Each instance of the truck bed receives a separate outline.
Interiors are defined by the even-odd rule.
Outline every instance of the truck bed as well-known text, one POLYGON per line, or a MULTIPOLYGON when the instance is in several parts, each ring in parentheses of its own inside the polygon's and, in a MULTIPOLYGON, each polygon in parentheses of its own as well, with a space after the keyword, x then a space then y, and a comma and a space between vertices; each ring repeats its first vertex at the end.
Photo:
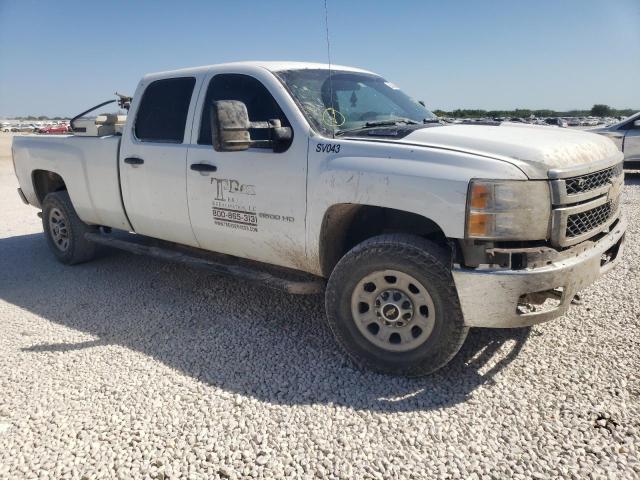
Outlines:
POLYGON ((71 135, 53 136, 14 136, 12 148, 15 169, 22 191, 30 204, 39 208, 42 200, 34 184, 34 174, 39 171, 52 172, 60 176, 64 181, 74 206, 80 218, 86 223, 102 225, 127 230, 131 229, 123 207, 119 182, 118 159, 120 136, 84 137, 71 135))

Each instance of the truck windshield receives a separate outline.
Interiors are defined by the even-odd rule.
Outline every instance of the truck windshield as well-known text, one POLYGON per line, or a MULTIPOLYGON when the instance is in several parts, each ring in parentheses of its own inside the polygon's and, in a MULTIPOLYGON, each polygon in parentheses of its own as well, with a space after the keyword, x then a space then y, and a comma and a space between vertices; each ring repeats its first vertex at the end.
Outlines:
POLYGON ((321 133, 331 135, 360 129, 408 124, 421 124, 436 120, 436 116, 393 84, 376 75, 366 73, 335 70, 331 69, 331 82, 329 69, 298 69, 274 72, 286 86, 310 123, 321 133))

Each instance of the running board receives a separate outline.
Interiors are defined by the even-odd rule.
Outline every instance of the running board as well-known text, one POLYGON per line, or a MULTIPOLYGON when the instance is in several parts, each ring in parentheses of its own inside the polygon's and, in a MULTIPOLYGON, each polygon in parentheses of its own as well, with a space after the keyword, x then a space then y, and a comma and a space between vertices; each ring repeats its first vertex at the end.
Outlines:
MULTIPOLYGON (((145 244, 137 241, 125 240, 97 233, 85 233, 85 238, 94 243, 127 251, 131 253, 153 257, 168 261, 182 263, 193 267, 202 268, 217 274, 235 277, 252 282, 262 284, 270 288, 301 295, 323 293, 325 286, 325 282, 323 278, 302 272, 278 267, 273 268, 274 273, 270 273, 268 264, 255 262, 256 267, 252 268, 249 261, 237 259, 245 265, 230 264, 198 256, 168 248, 145 244)), ((225 255, 223 257, 228 259, 233 257, 225 255)))

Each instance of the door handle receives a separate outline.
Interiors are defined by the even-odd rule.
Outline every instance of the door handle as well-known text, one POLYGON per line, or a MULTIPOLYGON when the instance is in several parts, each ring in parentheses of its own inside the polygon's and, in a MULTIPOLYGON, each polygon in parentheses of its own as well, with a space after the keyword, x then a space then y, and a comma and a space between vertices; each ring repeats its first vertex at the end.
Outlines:
POLYGON ((124 159, 124 162, 131 165, 140 165, 144 163, 144 161, 142 158, 132 157, 128 157, 124 159))
POLYGON ((215 172, 217 171, 217 167, 213 165, 202 163, 195 163, 190 166, 191 170, 193 170, 199 172, 215 172))

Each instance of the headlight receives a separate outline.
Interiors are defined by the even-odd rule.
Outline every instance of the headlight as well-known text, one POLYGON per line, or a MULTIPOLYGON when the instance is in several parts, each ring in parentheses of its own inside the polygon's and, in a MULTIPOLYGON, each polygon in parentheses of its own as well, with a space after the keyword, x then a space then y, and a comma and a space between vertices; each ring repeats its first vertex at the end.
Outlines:
POLYGON ((548 238, 551 213, 551 204, 549 186, 546 181, 482 180, 471 180, 469 187, 467 202, 466 238, 494 240, 542 240, 548 238))

